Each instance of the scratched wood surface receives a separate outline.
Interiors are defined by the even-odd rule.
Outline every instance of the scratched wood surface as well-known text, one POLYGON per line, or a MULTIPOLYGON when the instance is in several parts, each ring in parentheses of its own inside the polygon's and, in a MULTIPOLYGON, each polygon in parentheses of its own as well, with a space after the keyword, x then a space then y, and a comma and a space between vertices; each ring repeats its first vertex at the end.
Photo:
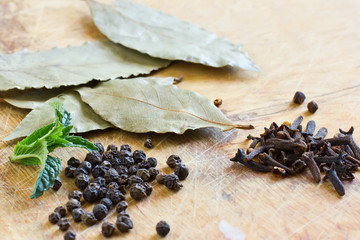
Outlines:
MULTIPOLYGON (((130 201, 129 213, 136 227, 128 234, 116 234, 116 238, 123 237, 130 239, 158 239, 155 233, 155 224, 162 218, 170 223, 172 229, 166 239, 289 239, 359 239, 360 193, 360 181, 356 179, 350 183, 345 183, 346 195, 340 199, 328 183, 317 185, 313 183, 308 172, 301 176, 280 180, 266 174, 255 173, 229 161, 238 147, 245 147, 249 144, 245 139, 249 133, 258 134, 273 121, 281 123, 286 120, 291 121, 300 114, 304 115, 306 121, 312 119, 320 126, 328 127, 330 135, 334 135, 339 127, 346 129, 353 125, 355 129, 355 139, 360 143, 360 94, 360 49, 359 14, 360 4, 359 0, 298 0, 294 1, 228 0, 217 1, 213 0, 136 0, 144 4, 161 10, 209 29, 221 36, 241 44, 263 71, 259 74, 228 68, 217 69, 176 61, 170 67, 155 74, 159 76, 183 76, 184 80, 179 87, 196 91, 210 99, 223 98, 221 109, 234 121, 254 124, 257 129, 250 131, 233 130, 224 133, 211 129, 187 132, 183 135, 165 134, 135 134, 117 130, 96 131, 83 135, 93 141, 101 141, 104 145, 129 143, 136 149, 143 149, 144 140, 150 137, 155 143, 155 149, 144 151, 159 160, 159 166, 162 171, 171 172, 166 166, 165 161, 170 154, 179 154, 192 170, 181 191, 174 193, 155 183, 153 194, 143 202, 130 201), (306 104, 295 106, 290 103, 295 90, 303 90, 308 100, 316 100, 320 109, 313 115, 306 112, 306 104)), ((51 48, 56 46, 79 45, 84 42, 105 39, 92 22, 87 5, 84 1, 74 0, 49 1, 43 0, 0 0, 0 52, 11 53, 26 48, 32 51, 51 48)), ((72 180, 66 179, 62 172, 63 186, 58 192, 49 191, 41 198, 34 200, 29 199, 37 168, 9 164, 8 159, 16 142, 0 143, 0 227, 1 239, 63 239, 63 233, 47 221, 48 214, 57 206, 66 204, 68 192, 76 188, 72 180)), ((28 112, 0 102, 0 138, 11 132, 28 112)), ((79 239, 102 239, 99 223, 90 228, 73 222, 72 227, 77 233, 79 239)), ((77 149, 60 149, 54 153, 65 161, 72 156, 83 159, 87 152, 77 149)), ((114 222, 116 215, 113 209, 107 220, 114 222)), ((93 207, 87 204, 84 209, 88 210, 93 207)))

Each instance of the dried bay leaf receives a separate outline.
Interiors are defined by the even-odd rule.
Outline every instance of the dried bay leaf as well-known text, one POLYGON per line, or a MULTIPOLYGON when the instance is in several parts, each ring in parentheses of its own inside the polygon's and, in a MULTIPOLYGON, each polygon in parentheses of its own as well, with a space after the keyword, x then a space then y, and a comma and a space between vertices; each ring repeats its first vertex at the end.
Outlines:
POLYGON ((7 55, 0 55, 0 91, 4 91, 12 89, 44 88, 53 88, 63 86, 71 86, 78 85, 89 82, 93 79, 102 80, 106 80, 119 77, 124 77, 135 76, 139 74, 144 74, 160 68, 168 66, 170 62, 166 60, 157 59, 111 42, 96 42, 92 43, 86 43, 78 47, 72 46, 65 48, 59 48, 31 53, 27 51, 23 51, 7 55))
POLYGON ((21 137, 28 136, 37 129, 48 124, 49 124, 55 120, 54 112, 53 108, 48 103, 56 98, 57 98, 63 102, 65 108, 70 114, 72 119, 72 123, 73 127, 71 131, 72 133, 87 132, 93 130, 101 129, 105 129, 114 126, 100 117, 85 103, 81 99, 78 93, 74 91, 69 91, 54 98, 52 98, 41 104, 35 107, 20 123, 12 133, 3 139, 3 141, 6 141, 21 137))
POLYGON ((192 91, 180 89, 173 84, 173 78, 168 78, 140 77, 127 80, 127 79, 122 80, 116 79, 100 83, 94 88, 83 87, 76 89, 80 94, 83 101, 89 104, 98 115, 115 126, 127 131, 141 133, 154 131, 158 133, 173 132, 179 134, 183 133, 189 129, 196 129, 208 127, 216 127, 225 130, 229 130, 233 128, 239 128, 250 129, 254 127, 250 125, 235 125, 209 100, 192 91))
POLYGON ((190 62, 198 63, 214 67, 222 67, 227 65, 239 67, 248 70, 259 71, 259 69, 246 53, 229 41, 217 36, 213 33, 198 26, 187 22, 182 21, 172 16, 140 4, 125 0, 116 0, 110 5, 102 4, 92 0, 88 0, 89 5, 96 25, 102 33, 106 35, 112 41, 155 57, 172 60, 182 60, 190 62))

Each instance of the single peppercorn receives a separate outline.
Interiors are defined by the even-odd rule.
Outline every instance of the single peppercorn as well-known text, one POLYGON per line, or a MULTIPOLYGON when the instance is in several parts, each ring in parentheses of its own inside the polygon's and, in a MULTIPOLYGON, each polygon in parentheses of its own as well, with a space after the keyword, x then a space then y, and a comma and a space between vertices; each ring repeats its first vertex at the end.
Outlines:
POLYGON ((100 203, 106 206, 109 211, 112 205, 112 201, 108 198, 104 197, 106 198, 101 199, 100 203))
POLYGON ((108 190, 114 189, 118 190, 119 188, 119 187, 118 183, 114 182, 109 183, 107 186, 106 186, 108 190))
POLYGON ((138 169, 138 167, 133 165, 133 166, 128 167, 128 175, 132 175, 136 174, 136 173, 138 169))
POLYGON ((100 153, 101 156, 104 152, 104 147, 103 146, 100 142, 97 142, 93 144, 98 148, 98 152, 100 153))
POLYGON ((149 163, 151 167, 156 167, 157 165, 157 159, 153 157, 149 157, 147 160, 149 163))
POLYGON ((66 218, 62 218, 57 222, 57 226, 58 225, 60 230, 63 231, 67 231, 69 229, 70 225, 71 224, 70 219, 65 217, 66 218))
POLYGON ((120 150, 124 150, 127 151, 132 152, 131 146, 127 144, 123 144, 123 146, 122 144, 120 150))
POLYGON ((75 180, 75 184, 80 190, 84 190, 89 184, 90 183, 90 179, 88 175, 84 174, 78 174, 80 175, 76 176, 75 180))
POLYGON ((306 98, 305 94, 303 92, 299 91, 297 91, 294 96, 293 98, 293 102, 296 104, 302 104, 306 98))
POLYGON ((70 166, 77 168, 78 168, 80 164, 80 160, 73 157, 72 157, 67 161, 67 165, 70 166))
POLYGON ((79 201, 80 201, 82 196, 82 192, 78 190, 75 190, 73 191, 68 194, 68 198, 69 200, 71 199, 75 199, 79 201))
POLYGON ((104 177, 105 175, 106 170, 104 166, 100 165, 95 166, 92 170, 91 173, 94 178, 100 177, 104 177))
POLYGON ((104 178, 105 178, 106 183, 115 182, 116 182, 119 177, 119 175, 117 171, 113 168, 110 168, 110 169, 106 171, 104 178))
POLYGON ((75 240, 76 239, 76 235, 75 231, 70 231, 66 232, 64 236, 64 240, 75 240))
POLYGON ((164 184, 164 178, 168 175, 164 173, 159 173, 156 177, 156 181, 160 184, 164 184))
POLYGON ((180 164, 182 160, 181 160, 180 156, 176 155, 171 155, 167 160, 167 162, 166 162, 169 167, 171 168, 175 168, 176 165, 180 164))
POLYGON ((144 147, 152 149, 150 148, 153 148, 153 144, 151 139, 146 139, 144 143, 144 147))
POLYGON ((116 211, 119 213, 126 210, 128 206, 128 203, 125 201, 120 201, 116 206, 116 211))
POLYGON ((179 179, 177 175, 173 174, 170 174, 164 177, 164 185, 168 188, 172 190, 178 190, 183 186, 179 183, 179 179))
POLYGON ((74 170, 74 177, 76 178, 78 175, 83 174, 87 175, 90 173, 84 168, 79 168, 81 167, 77 168, 74 170))
POLYGON ((156 232, 162 237, 164 237, 169 233, 170 229, 170 225, 165 221, 161 221, 157 223, 156 228, 156 232))
POLYGON ((102 231, 101 229, 102 234, 106 237, 111 237, 113 234, 115 230, 115 228, 114 224, 113 224, 109 222, 104 222, 102 225, 102 231))
POLYGON ((118 190, 124 195, 126 195, 126 187, 124 185, 120 185, 118 190))
POLYGON ((98 177, 94 179, 92 183, 96 183, 99 184, 100 187, 105 187, 106 185, 106 183, 105 178, 101 177, 98 177))
POLYGON ((101 154, 97 151, 92 151, 88 153, 87 154, 85 158, 85 161, 90 162, 92 166, 92 167, 96 167, 94 166, 101 164, 103 160, 101 154))
POLYGON ((65 176, 70 178, 74 178, 74 176, 75 178, 74 173, 77 168, 71 166, 67 166, 65 169, 65 176))
POLYGON ((222 105, 222 101, 223 103, 222 99, 218 98, 213 101, 215 102, 213 102, 216 107, 220 107, 218 106, 222 105))
POLYGON ((146 155, 144 151, 139 150, 135 150, 133 153, 133 158, 136 164, 137 164, 146 160, 146 155))
POLYGON ((128 174, 128 168, 126 166, 122 165, 121 165, 117 167, 116 170, 119 174, 120 175, 124 174, 128 174))
POLYGON ((117 181, 117 182, 120 186, 125 185, 129 184, 128 183, 128 178, 129 178, 127 174, 123 174, 121 175, 120 175, 117 181))
POLYGON ((77 208, 81 207, 81 205, 80 201, 79 201, 76 199, 71 199, 66 203, 66 207, 68 212, 72 213, 73 210, 77 208))
POLYGON ((125 200, 125 197, 119 190, 113 189, 109 190, 108 191, 106 197, 110 199, 112 201, 113 205, 115 205, 119 202, 125 200))
POLYGON ((58 177, 57 177, 54 182, 54 184, 52 188, 54 191, 58 191, 62 185, 62 182, 60 178, 58 177))
POLYGON ((100 187, 99 184, 95 183, 90 184, 92 185, 87 186, 83 192, 83 196, 84 200, 90 203, 92 203, 96 202, 99 198, 99 191, 100 187))
POLYGON ((87 212, 83 214, 81 218, 82 222, 89 226, 91 226, 95 224, 96 224, 97 220, 94 215, 93 212, 87 212))
POLYGON ((145 187, 145 191, 147 196, 151 195, 153 189, 151 185, 147 182, 144 182, 143 185, 145 187))
POLYGON ((307 104, 307 108, 310 113, 314 113, 316 112, 318 108, 318 104, 314 101, 312 101, 307 104))
POLYGON ((125 216, 121 216, 119 217, 118 217, 116 221, 116 225, 119 230, 119 231, 123 232, 127 232, 129 230, 133 228, 133 224, 130 218, 125 216))
POLYGON ((128 185, 131 186, 132 184, 139 183, 143 183, 142 177, 141 179, 140 177, 136 175, 133 175, 129 177, 128 180, 128 185))
POLYGON ((138 169, 137 174, 137 176, 141 178, 142 180, 146 182, 147 180, 148 182, 150 178, 150 174, 148 170, 146 169, 138 169))
POLYGON ((145 160, 146 161, 141 162, 138 164, 138 168, 147 169, 151 168, 151 163, 149 161, 145 160))
POLYGON ((134 200, 138 200, 138 201, 143 199, 147 196, 146 191, 146 187, 139 183, 134 183, 136 184, 132 184, 129 190, 130 194, 130 195, 134 200))
POLYGON ((106 205, 100 203, 100 204, 95 205, 93 209, 93 211, 94 215, 97 220, 101 220, 105 218, 108 212, 108 209, 106 205))
POLYGON ((111 151, 118 151, 118 149, 116 145, 114 144, 110 144, 107 146, 107 150, 108 152, 111 151))
POLYGON ((149 169, 150 178, 149 181, 151 181, 155 180, 157 175, 159 174, 159 170, 153 167, 149 169))
POLYGON ((102 162, 101 165, 102 166, 107 170, 111 168, 111 163, 108 161, 106 160, 102 162))
POLYGON ((82 215, 85 213, 83 209, 81 208, 77 208, 73 210, 72 213, 73 220, 76 222, 80 222, 81 220, 82 215))
POLYGON ((81 168, 86 170, 88 174, 89 173, 92 171, 92 164, 88 161, 83 161, 78 168, 81 168))
POLYGON ((124 216, 130 218, 130 216, 128 212, 127 213, 125 209, 124 211, 119 212, 117 216, 117 218, 124 216))
POLYGON ((187 166, 186 165, 181 163, 182 164, 177 165, 174 169, 174 174, 178 176, 179 178, 179 180, 185 180, 189 174, 189 170, 187 166))
POLYGON ((106 187, 100 187, 99 190, 98 198, 101 199, 106 198, 107 193, 108 191, 106 187))
POLYGON ((114 157, 114 158, 110 160, 111 166, 112 168, 116 169, 118 167, 122 164, 122 162, 118 157, 114 157))
POLYGON ((48 219, 50 223, 55 224, 61 219, 61 217, 60 213, 56 212, 52 212, 49 216, 48 219))
POLYGON ((61 217, 65 217, 66 213, 66 211, 65 207, 61 206, 59 206, 55 208, 54 212, 55 212, 59 213, 61 217))

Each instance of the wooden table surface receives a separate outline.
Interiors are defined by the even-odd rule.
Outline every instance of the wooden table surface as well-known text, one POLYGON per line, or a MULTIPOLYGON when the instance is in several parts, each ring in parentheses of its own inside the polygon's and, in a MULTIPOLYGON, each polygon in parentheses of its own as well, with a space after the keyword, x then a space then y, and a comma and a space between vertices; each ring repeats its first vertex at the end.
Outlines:
MULTIPOLYGON (((169 68, 156 72, 154 76, 183 76, 184 80, 178 87, 193 90, 210 99, 223 98, 223 104, 220 108, 228 117, 237 122, 255 124, 256 130, 234 130, 226 132, 210 129, 187 132, 183 135, 167 134, 135 134, 117 130, 96 131, 82 135, 93 141, 101 141, 104 145, 129 143, 135 149, 143 149, 144 140, 150 137, 155 143, 155 149, 145 149, 147 155, 157 157, 160 170, 170 173, 164 161, 171 154, 179 154, 191 170, 190 175, 181 191, 174 193, 154 183, 154 192, 147 200, 139 202, 130 201, 129 212, 135 226, 128 235, 118 233, 112 238, 143 239, 159 239, 155 231, 155 224, 162 219, 167 220, 172 227, 168 239, 359 239, 360 200, 360 183, 358 179, 345 184, 346 193, 345 197, 338 197, 329 183, 314 184, 308 171, 300 176, 280 180, 268 174, 258 174, 228 160, 239 147, 247 147, 249 143, 245 139, 248 134, 259 134, 273 121, 280 123, 293 120, 299 115, 303 115, 306 121, 313 119, 319 126, 327 126, 330 136, 334 135, 339 127, 345 129, 355 126, 355 140, 360 142, 360 53, 360 13, 360 0, 283 0, 275 1, 253 0, 136 0, 136 1, 174 15, 181 19, 200 25, 236 43, 242 43, 245 50, 261 69, 261 74, 230 68, 215 69, 185 62, 175 62, 169 68), (319 105, 319 110, 314 114, 308 114, 305 103, 296 107, 290 102, 296 90, 302 90, 307 96, 306 101, 315 100, 319 105)), ((47 1, 43 0, 0 0, 0 52, 12 53, 27 47, 30 51, 81 44, 85 41, 105 40, 104 36, 98 31, 93 23, 86 2, 78 0, 47 1)), ((55 207, 66 203, 68 193, 77 187, 61 173, 64 184, 58 192, 49 191, 35 201, 29 199, 37 168, 10 164, 8 160, 16 141, 0 142, 0 227, 1 239, 62 239, 64 234, 46 220, 55 207)), ((6 103, 0 103, 0 138, 4 137, 11 132, 28 112, 14 107, 6 103)), ((77 233, 79 239, 102 239, 99 223, 89 228, 81 224, 72 223, 72 227, 77 233)), ((60 149, 54 153, 65 161, 73 156, 83 159, 87 152, 77 149, 60 149)), ((107 220, 114 222, 116 215, 113 209, 107 220)), ((84 208, 89 210, 93 208, 88 204, 84 208)))

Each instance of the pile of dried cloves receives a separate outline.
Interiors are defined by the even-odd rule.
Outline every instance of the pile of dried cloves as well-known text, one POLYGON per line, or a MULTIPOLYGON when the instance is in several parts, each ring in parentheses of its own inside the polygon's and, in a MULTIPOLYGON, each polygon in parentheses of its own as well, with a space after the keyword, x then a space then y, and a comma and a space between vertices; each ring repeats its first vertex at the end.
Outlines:
POLYGON ((255 171, 262 172, 271 172, 276 175, 284 176, 295 175, 301 173, 308 167, 316 183, 321 182, 321 172, 325 172, 324 180, 329 180, 334 187, 337 193, 342 196, 346 193, 342 181, 348 181, 354 179, 353 173, 357 170, 360 163, 360 149, 355 143, 352 135, 355 128, 351 127, 348 132, 339 129, 340 133, 336 134, 333 138, 325 138, 328 132, 326 128, 320 128, 315 135, 316 124, 312 120, 308 122, 304 131, 301 123, 304 117, 300 116, 291 124, 286 122, 279 126, 274 121, 258 138, 250 135, 247 138, 252 141, 245 154, 245 149, 239 149, 234 158, 229 159, 234 162, 238 162, 255 171))

